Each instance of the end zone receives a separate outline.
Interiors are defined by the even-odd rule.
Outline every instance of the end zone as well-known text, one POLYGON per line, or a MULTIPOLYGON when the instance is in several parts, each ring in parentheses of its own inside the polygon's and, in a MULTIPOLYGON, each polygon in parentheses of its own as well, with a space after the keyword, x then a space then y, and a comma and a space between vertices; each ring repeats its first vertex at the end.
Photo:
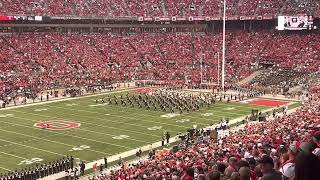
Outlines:
POLYGON ((263 99, 257 98, 259 99, 251 99, 243 101, 241 101, 241 102, 249 104, 263 106, 276 107, 286 105, 290 103, 289 101, 279 100, 267 99, 263 99))

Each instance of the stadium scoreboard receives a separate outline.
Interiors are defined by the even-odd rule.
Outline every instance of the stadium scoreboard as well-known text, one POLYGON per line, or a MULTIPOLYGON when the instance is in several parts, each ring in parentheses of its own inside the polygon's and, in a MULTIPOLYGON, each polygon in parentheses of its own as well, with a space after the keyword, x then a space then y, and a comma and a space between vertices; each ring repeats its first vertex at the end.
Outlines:
POLYGON ((313 16, 307 15, 298 15, 296 16, 278 16, 278 25, 276 28, 276 29, 281 30, 311 30, 316 29, 316 26, 314 26, 314 20, 313 16))

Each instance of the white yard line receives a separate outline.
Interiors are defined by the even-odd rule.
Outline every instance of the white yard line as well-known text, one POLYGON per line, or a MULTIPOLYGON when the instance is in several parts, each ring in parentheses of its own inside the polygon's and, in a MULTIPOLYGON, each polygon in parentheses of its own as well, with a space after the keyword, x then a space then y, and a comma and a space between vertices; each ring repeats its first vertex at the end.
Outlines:
POLYGON ((49 153, 61 156, 66 156, 66 155, 50 151, 34 147, 26 145, 25 145, 18 143, 10 141, 5 140, 0 138, 0 141, 6 142, 17 145, 25 147, 32 149, 33 149, 49 153))
POLYGON ((5 171, 14 172, 12 170, 5 168, 0 166, 0 169, 7 170, 5 171))
MULTIPOLYGON (((163 125, 171 126, 175 126, 185 128, 191 128, 189 127, 174 124, 170 124, 161 122, 157 122, 139 119, 134 117, 123 116, 115 115, 110 114, 110 116, 120 117, 124 119, 131 119, 138 120, 142 121, 155 123, 163 125)), ((86 112, 89 113, 93 114, 97 114, 101 115, 101 112, 90 111, 75 109, 62 107, 60 106, 50 106, 46 105, 49 107, 63 109, 68 109, 72 111, 86 112)), ((190 114, 182 114, 181 116, 192 119, 200 119, 211 122, 213 120, 207 118, 199 117, 198 118, 192 117, 193 115, 193 113, 190 114)), ((226 105, 228 104, 223 104, 219 105, 212 105, 217 107, 215 108, 218 109, 218 108, 222 110, 226 108, 224 107, 227 106, 234 107, 234 106, 243 108, 243 106, 241 106, 234 104, 226 105)), ((145 116, 146 117, 154 117, 154 115, 149 115, 147 114, 130 112, 130 115, 135 114, 141 117, 145 116)), ((238 113, 232 113, 232 111, 240 112, 244 112, 244 110, 235 110, 229 111, 226 113, 236 115, 242 115, 238 113)), ((209 116, 212 117, 216 117, 221 118, 224 116, 218 116, 214 114, 213 114, 209 116)), ((107 120, 103 119, 104 121, 115 122, 119 122, 117 121, 107 120)), ((209 112, 215 112, 214 109, 212 110, 206 110, 209 112)), ((82 116, 83 117, 91 118, 93 119, 92 117, 88 116, 85 116, 81 115, 82 116)), ((71 115, 80 116, 77 114, 69 113, 71 115)), ((118 110, 121 112, 128 112, 126 111, 118 110)), ((194 113, 199 113, 199 111, 195 112, 194 113)), ((94 118, 95 119, 102 119, 100 118, 94 118)), ((132 125, 132 124, 127 123, 127 124, 132 125)))
MULTIPOLYGON (((81 122, 81 124, 95 125, 96 126, 108 128, 115 129, 122 131, 126 131, 128 132, 141 134, 151 136, 157 137, 161 137, 161 136, 150 134, 142 132, 129 130, 118 128, 111 126, 106 126, 101 124, 97 124, 81 121, 77 121, 80 122, 81 122)), ((20 113, 28 114, 33 115, 41 116, 43 117, 56 118, 66 120, 73 121, 72 119, 68 118, 63 118, 55 116, 39 114, 31 113, 22 111, 12 110, 13 111, 20 113)), ((82 116, 81 114, 81 117, 86 117, 92 119, 96 119, 103 120, 105 122, 118 122, 120 121, 105 120, 107 119, 98 118, 94 118, 90 116, 82 116)), ((123 122, 124 123, 128 125, 135 126, 139 127, 148 128, 147 126, 143 126, 135 124, 134 124, 123 122)), ((67 113, 71 115, 77 116, 77 114, 67 113)), ((54 105, 53 107, 55 107, 54 105)), ((101 113, 100 114, 101 116, 101 113)))
MULTIPOLYGON (((41 140, 50 142, 63 145, 71 147, 74 147, 78 145, 73 145, 69 144, 56 141, 45 139, 47 138, 41 138, 25 134, 21 133, 19 133, 12 131, 5 130, 0 128, 0 131, 2 131, 15 134, 19 135, 26 136, 37 139, 40 139, 41 140)), ((86 149, 83 151, 90 151, 95 152, 101 154, 107 154, 109 153, 94 150, 92 149, 86 149)))
POLYGON ((8 153, 7 153, 0 151, 1 154, 3 154, 14 157, 16 158, 25 160, 29 158, 27 158, 15 155, 8 153))
MULTIPOLYGON (((146 122, 158 124, 170 126, 174 126, 182 128, 189 128, 189 127, 173 124, 164 123, 160 122, 151 121, 138 118, 125 116, 115 115, 110 114, 110 116, 120 117, 121 118, 125 119, 129 119, 141 121, 146 122)), ((67 109, 75 111, 84 112, 94 114, 100 114, 101 116, 101 113, 96 113, 98 112, 84 110, 78 109, 74 109, 66 108, 58 106, 48 106, 50 107, 62 109, 67 109)), ((118 122, 120 123, 128 124, 130 125, 134 125, 136 124, 131 124, 123 122, 118 122)), ((86 116, 80 115, 83 117, 88 117, 88 118, 91 116, 86 116)), ((71 115, 75 115, 77 114, 68 113, 71 115)), ((96 118, 95 116, 95 119, 102 119, 100 118, 96 118)), ((138 113, 133 113, 136 114, 138 113)), ((152 117, 154 117, 153 115, 152 117)), ((115 121, 117 122, 119 121, 115 121)))
MULTIPOLYGON (((93 133, 98 134, 100 134, 112 137, 118 136, 118 134, 109 134, 104 132, 92 131, 85 128, 79 128, 76 130, 80 131, 84 131, 93 133)), ((150 143, 151 142, 139 140, 132 138, 125 138, 133 141, 134 141, 146 143, 150 143)), ((31 121, 38 123, 43 121, 39 121, 27 118, 21 118, 19 119, 24 119, 30 121, 31 121)), ((120 145, 118 146, 126 148, 130 149, 131 148, 124 146, 120 146, 120 145)), ((66 120, 68 119, 61 118, 59 119, 66 120)), ((20 118, 18 117, 10 117, 13 118, 20 118)), ((34 115, 37 115, 42 116, 42 115, 36 114, 34 115)), ((52 117, 53 116, 49 116, 48 117, 52 117)), ((47 116, 43 115, 44 116, 47 117, 47 116)))
MULTIPOLYGON (((237 105, 236 103, 232 102, 230 104, 224 103, 226 104, 219 104, 217 103, 212 105, 211 107, 213 106, 217 109, 225 109, 226 106, 229 106, 234 107, 232 106, 243 108, 243 105, 237 105), (222 108, 219 108, 220 107, 222 108)), ((154 115, 150 115, 141 113, 136 113, 136 111, 130 111, 130 115, 133 114, 138 114, 139 116, 154 117, 154 115)), ((195 113, 200 112, 198 111, 193 113, 187 114, 181 114, 186 117, 192 116, 195 113)), ((214 109, 212 110, 204 109, 200 109, 200 111, 202 111, 206 110, 211 112, 215 110, 214 109)), ((230 114, 240 115, 237 113, 233 113, 229 111, 227 112, 230 114)), ((243 110, 231 110, 234 111, 239 112, 243 112, 243 110)), ((117 111, 122 112, 127 112, 129 111, 119 110, 117 111)), ((201 119, 208 120, 208 119, 199 117, 201 118, 195 118, 197 119, 201 119)), ((58 107, 63 108, 65 107, 57 106, 49 106, 52 107, 58 107)), ((221 116, 211 115, 214 117, 219 117, 221 116)), ((143 109, 140 111, 148 111, 144 109, 143 109)), ((88 101, 79 101, 82 102, 90 102, 88 101)), ((90 111, 92 112, 90 113, 98 113, 96 112, 90 111)), ((73 109, 69 108, 71 110, 75 110, 77 109, 73 109)), ((92 103, 88 103, 87 105, 91 104, 92 103)), ((121 106, 119 107, 124 108, 126 107, 121 107, 121 106)), ((117 106, 113 106, 111 107, 115 107, 117 106)), ((95 108, 99 108, 101 107, 97 107, 95 108)), ((129 109, 131 108, 127 108, 125 109, 129 109)), ((248 105, 250 105, 249 103, 248 105)), ((102 107, 101 108, 102 110, 102 107)))
MULTIPOLYGON (((82 137, 71 135, 65 133, 52 131, 49 131, 45 129, 37 128, 32 126, 32 127, 19 124, 10 123, 5 121, 0 121, 2 123, 10 124, 23 127, 39 130, 48 131, 48 132, 58 134, 67 136, 76 138, 85 140, 95 142, 104 144, 114 146, 120 147, 128 149, 133 149, 128 147, 127 147, 111 143, 107 143, 102 141, 99 141, 92 139, 82 137)), ((31 119, 20 118, 16 117, 14 118, 19 119, 29 120, 31 119)), ((110 153, 107 155, 111 155, 110 153)))
MULTIPOLYGON (((103 132, 95 131, 88 130, 83 128, 79 128, 81 129, 76 129, 79 130, 89 132, 97 134, 106 135, 112 137, 114 137, 118 135, 114 135, 103 132)), ((152 143, 149 141, 145 141, 132 138, 124 138, 126 139, 138 142, 147 143, 152 143)), ((125 147, 127 146, 122 146, 125 147)))
MULTIPOLYGON (((102 120, 105 122, 114 122, 114 123, 127 125, 139 127, 148 129, 151 126, 146 126, 140 125, 133 123, 122 122, 122 121, 109 120, 102 118, 95 117, 82 115, 77 114, 73 113, 68 113, 69 115, 85 117, 85 118, 94 119, 102 120)), ((152 121, 148 121, 136 118, 128 117, 126 116, 110 115, 111 116, 119 117, 123 119, 131 119, 133 120, 146 122, 156 124, 160 124, 170 126, 174 126, 182 128, 189 128, 191 127, 176 125, 172 124, 162 123, 152 121)), ((12 110, 13 111, 26 114, 35 115, 39 116, 55 118, 55 117, 55 116, 44 115, 32 113, 22 111, 12 110)), ((92 111, 76 110, 80 112, 93 113, 92 111)), ((58 107, 56 108, 64 109, 66 108, 58 107)), ((70 120, 67 118, 62 118, 65 120, 70 120)), ((102 114, 100 113, 99 113, 100 115, 102 114)), ((58 117, 56 117, 56 118, 60 118, 58 117)), ((54 107, 56 106, 51 106, 54 107)))
MULTIPOLYGON (((138 148, 134 150, 129 151, 108 157, 108 161, 109 163, 112 162, 117 161, 117 158, 121 157, 123 158, 128 157, 134 155, 137 150, 142 149, 142 151, 145 151, 149 149, 147 148, 151 146, 144 146, 139 148, 138 148)), ((57 173, 59 174, 52 175, 44 178, 43 180, 49 180, 62 178, 64 177, 64 173, 57 173)), ((105 160, 102 159, 86 164, 86 169, 91 169, 92 165, 96 163, 99 164, 104 163, 104 161, 105 160)), ((234 124, 238 122, 240 120, 244 118, 246 116, 244 116, 230 120, 230 124, 234 124)), ((152 146, 154 148, 160 147, 161 142, 155 142, 157 143, 153 143, 152 146)), ((173 142, 177 141, 177 136, 172 138, 171 138, 170 142, 175 141, 173 142)), ((270 108, 268 109, 261 111, 263 112, 270 111, 274 108, 270 108)))

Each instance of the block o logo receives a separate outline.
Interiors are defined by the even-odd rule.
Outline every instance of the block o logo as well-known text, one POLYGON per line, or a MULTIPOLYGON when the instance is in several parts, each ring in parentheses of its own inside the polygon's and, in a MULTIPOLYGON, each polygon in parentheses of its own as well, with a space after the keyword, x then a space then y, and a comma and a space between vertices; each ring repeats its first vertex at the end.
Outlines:
POLYGON ((69 121, 57 120, 53 120, 51 121, 47 121, 34 124, 34 126, 39 128, 51 130, 57 131, 62 130, 72 129, 78 127, 79 127, 82 125, 79 123, 69 121))

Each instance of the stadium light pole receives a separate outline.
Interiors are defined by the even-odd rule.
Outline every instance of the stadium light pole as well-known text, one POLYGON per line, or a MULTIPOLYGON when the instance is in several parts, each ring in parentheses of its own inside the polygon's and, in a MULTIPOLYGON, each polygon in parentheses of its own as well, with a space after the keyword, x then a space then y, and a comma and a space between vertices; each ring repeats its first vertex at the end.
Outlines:
POLYGON ((218 76, 218 86, 220 86, 220 55, 218 50, 217 54, 218 60, 218 73, 217 78, 218 76))
POLYGON ((200 61, 201 75, 200 73, 201 77, 201 86, 203 82, 203 64, 202 66, 203 60, 203 55, 201 52, 200 57, 200 61))
POLYGON ((222 72, 221 74, 222 76, 221 82, 222 88, 223 93, 225 89, 225 54, 226 44, 225 40, 226 40, 225 36, 226 20, 226 0, 224 0, 224 4, 223 17, 223 37, 222 54, 222 68, 221 66, 222 72))

